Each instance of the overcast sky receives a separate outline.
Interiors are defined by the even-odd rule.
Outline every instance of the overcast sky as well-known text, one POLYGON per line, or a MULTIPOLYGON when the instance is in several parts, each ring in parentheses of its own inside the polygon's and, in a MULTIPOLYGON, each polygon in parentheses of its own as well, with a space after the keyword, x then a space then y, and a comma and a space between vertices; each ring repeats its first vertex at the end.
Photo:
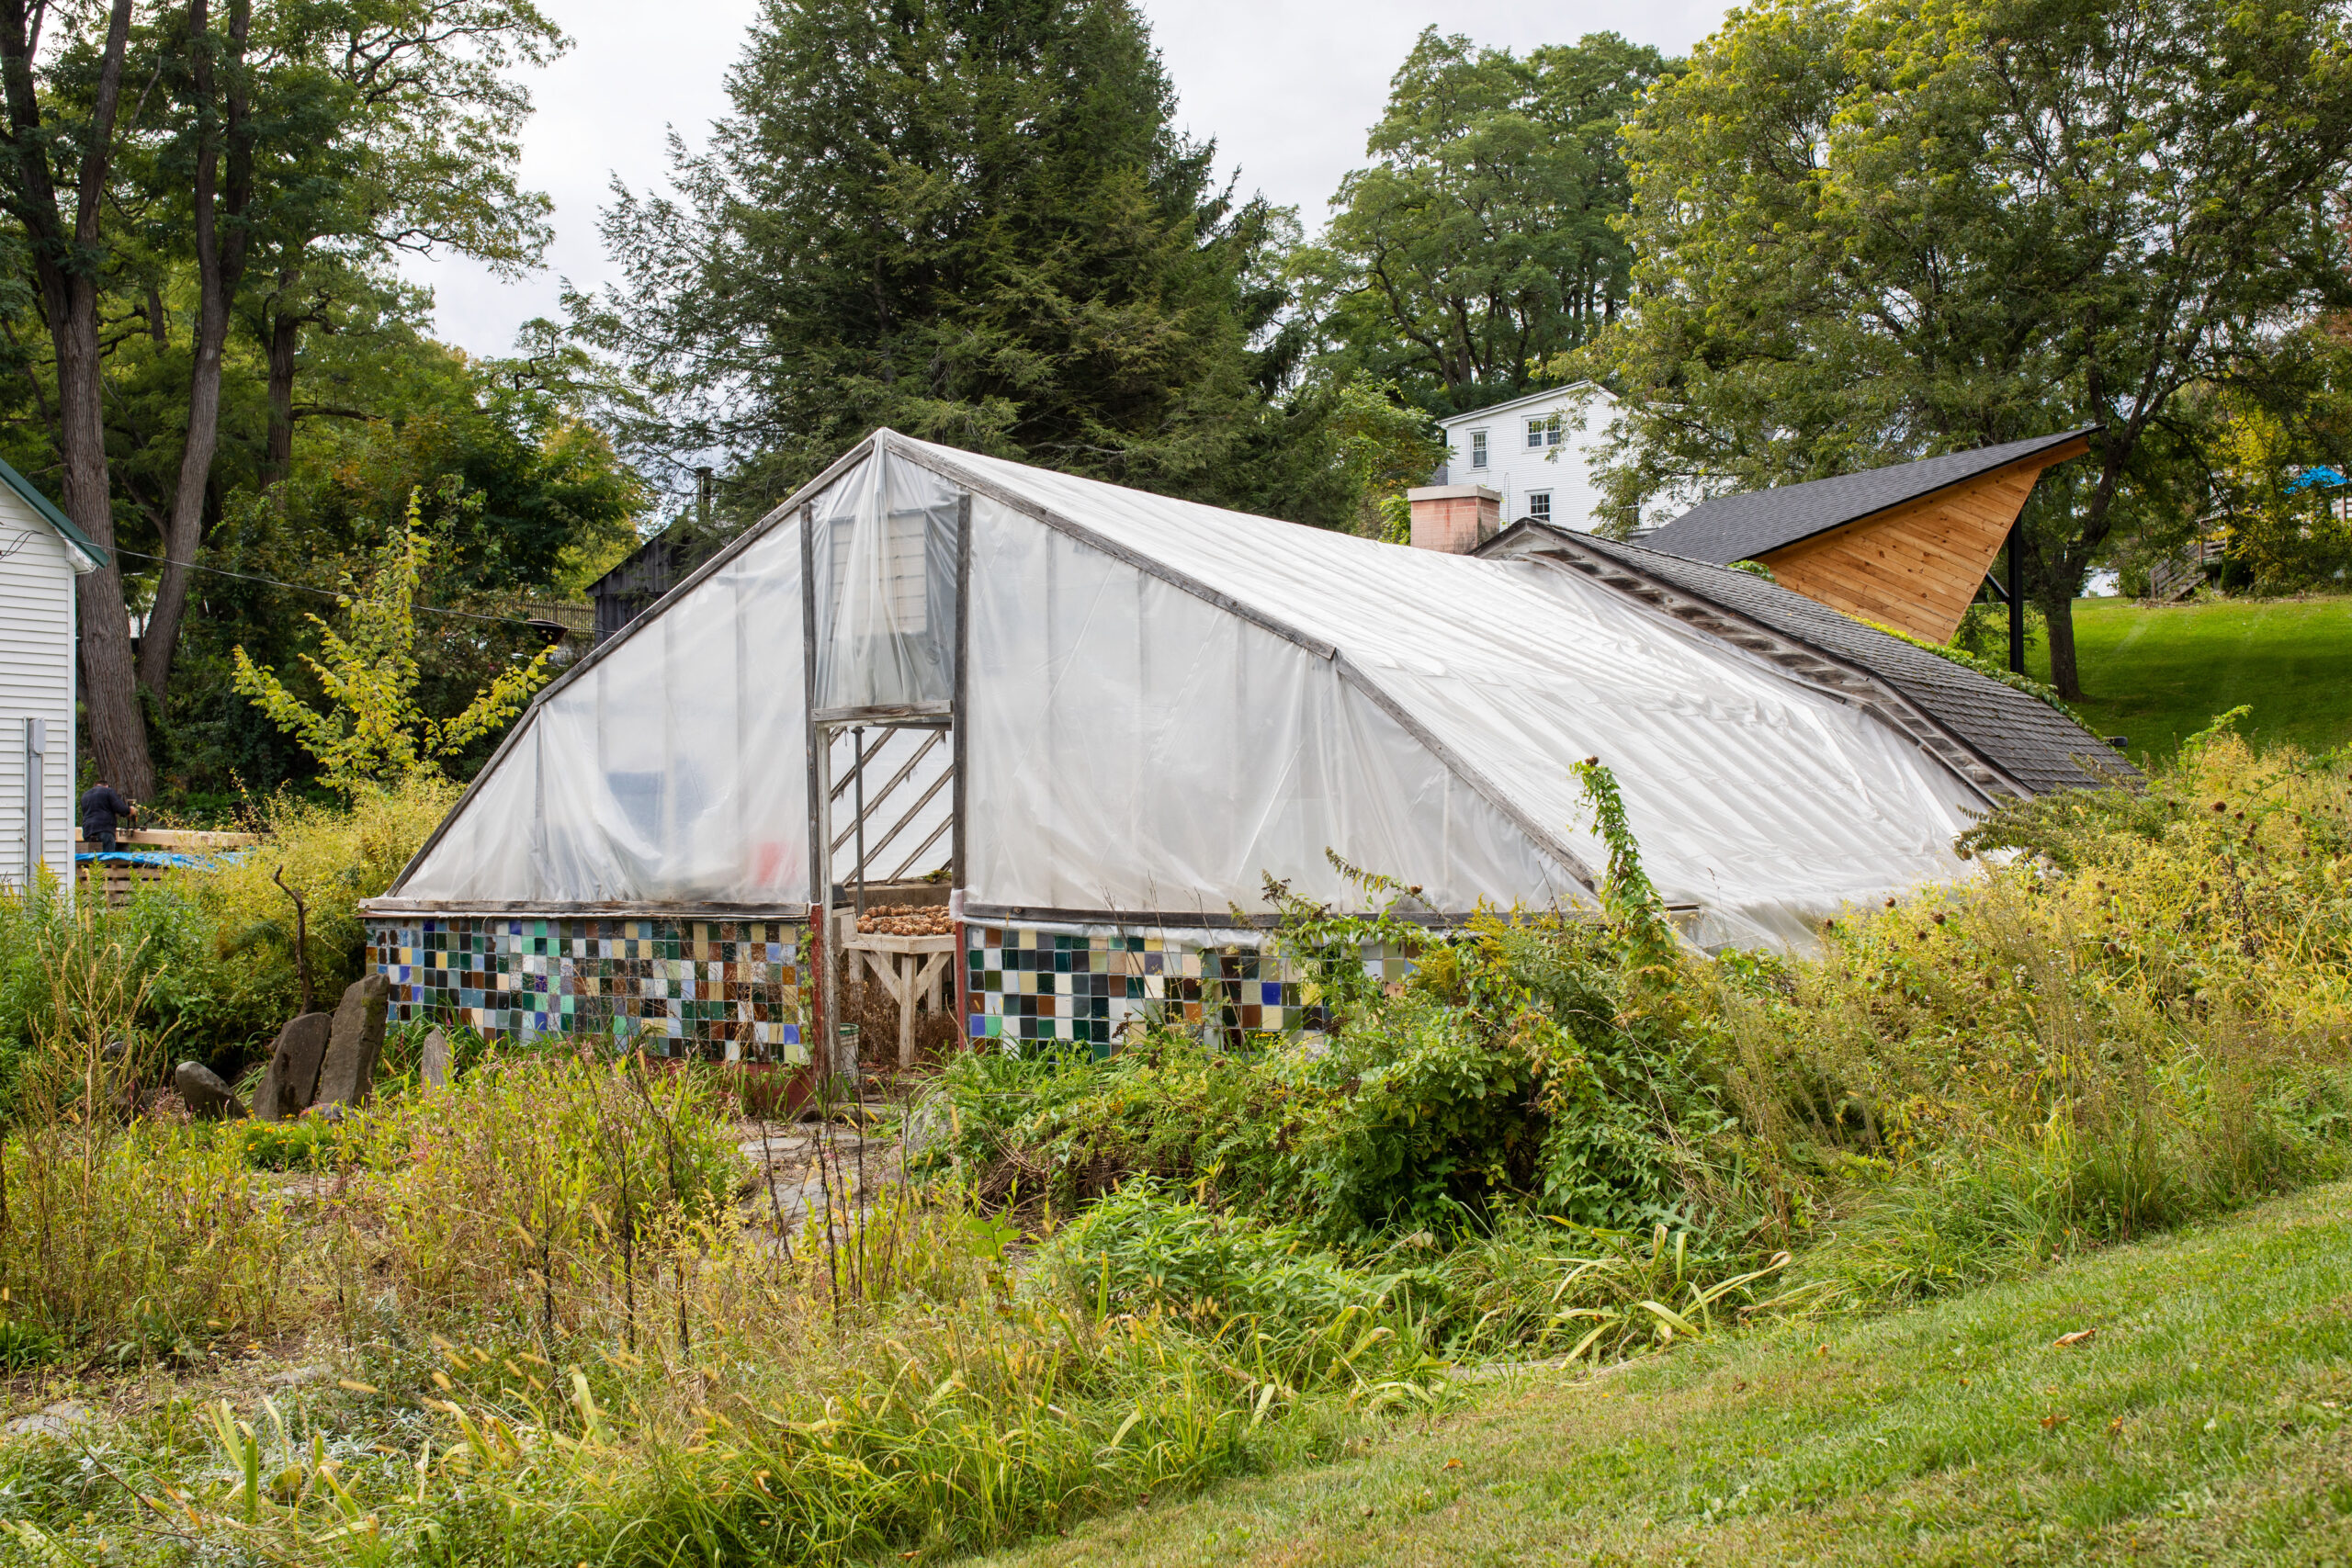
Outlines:
MULTIPOLYGON (((1429 0, 1141 0, 1181 98, 1180 120, 1193 136, 1216 141, 1224 170, 1239 169, 1243 187, 1296 206, 1311 231, 1342 174, 1362 162, 1364 134, 1385 105, 1387 81, 1421 28, 1432 21, 1486 45, 1521 49, 1608 29, 1680 53, 1717 25, 1725 8, 1708 0, 1652 0, 1639 7, 1582 0, 1453 0, 1441 8, 1429 0)), ((726 109, 722 83, 756 7, 750 0, 553 0, 548 8, 575 39, 572 52, 530 80, 538 109, 526 134, 524 179, 554 197, 556 238, 544 270, 520 284, 500 284, 461 259, 414 262, 409 274, 435 291, 439 335, 481 355, 507 352, 518 325, 536 315, 556 315, 560 278, 591 286, 606 276, 595 220, 614 175, 639 190, 658 187, 665 175, 668 129, 699 142, 711 118, 726 109)))

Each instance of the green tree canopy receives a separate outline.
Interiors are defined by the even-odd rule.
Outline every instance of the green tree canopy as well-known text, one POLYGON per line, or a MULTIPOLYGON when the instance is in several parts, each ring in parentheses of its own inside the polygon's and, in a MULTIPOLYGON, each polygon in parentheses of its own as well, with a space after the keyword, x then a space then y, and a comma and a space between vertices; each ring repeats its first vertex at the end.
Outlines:
POLYGON ((1607 32, 1518 56, 1427 28, 1393 79, 1387 109, 1367 141, 1374 163, 1346 176, 1334 200, 1335 213, 1318 245, 1302 253, 1296 267, 1334 365, 1395 381, 1419 404, 1438 414, 1465 412, 1533 389, 1540 361, 1583 344, 1623 305, 1630 281, 1631 248, 1614 226, 1629 202, 1628 175, 1617 144, 1623 120, 1671 66, 1657 51, 1607 32))
POLYGON ((735 113, 715 123, 707 153, 674 155, 675 197, 617 193, 604 229, 625 281, 573 308, 583 336, 611 356, 634 399, 629 447, 684 465, 723 454, 739 511, 768 504, 875 426, 1204 499, 1261 498, 1283 347, 1252 346, 1283 301, 1264 253, 1283 235, 1283 215, 1255 203, 1236 208, 1212 177, 1212 152, 1172 129, 1173 96, 1138 13, 1122 0, 766 0, 728 85, 735 113))
POLYGON ((95 754, 135 795, 153 788, 150 739, 124 634, 132 604, 146 612, 135 677, 153 697, 169 700, 184 624, 203 602, 192 572, 236 482, 255 474, 265 486, 291 471, 294 423, 308 412, 294 395, 308 332, 356 299, 363 315, 402 293, 389 277, 394 253, 447 244, 509 272, 533 262, 546 239, 547 198, 519 188, 514 173, 528 97, 511 70, 546 62, 565 46, 560 31, 527 0, 163 0, 63 6, 0 0, 0 68, 12 149, 0 162, 0 200, 25 240, 6 254, 33 288, 0 291, 20 408, 45 427, 51 451, 27 468, 48 478, 85 529, 120 558, 81 581, 84 691, 95 754), (237 449, 244 423, 258 412, 267 420, 250 454, 237 449), (129 386, 131 403, 106 395, 129 386))
POLYGON ((1646 499, 1791 481, 2096 422, 2092 456, 2048 477, 2029 513, 2025 558, 2032 591, 2048 613, 2054 683, 2079 695, 2068 604, 2112 537, 2182 517, 2200 498, 2184 491, 2199 432, 2185 389, 2262 380, 2280 335, 2348 298, 2338 197, 2352 165, 2352 65, 2341 6, 2312 0, 1774 0, 1736 15, 1636 116, 1626 135, 1634 197, 1625 232, 1638 257, 1631 314, 1561 372, 1604 371, 1626 396, 1612 493, 1622 521, 1646 499))

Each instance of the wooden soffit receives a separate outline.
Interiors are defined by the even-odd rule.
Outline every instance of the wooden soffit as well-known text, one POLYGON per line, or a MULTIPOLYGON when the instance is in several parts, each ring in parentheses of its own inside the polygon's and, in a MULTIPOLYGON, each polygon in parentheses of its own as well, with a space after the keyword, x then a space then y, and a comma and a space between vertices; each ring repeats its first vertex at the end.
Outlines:
POLYGON ((2087 435, 1757 557, 1781 585, 1860 619, 1887 626, 1928 641, 1944 644, 1953 636, 2043 469, 2083 454, 2089 447, 2087 435))

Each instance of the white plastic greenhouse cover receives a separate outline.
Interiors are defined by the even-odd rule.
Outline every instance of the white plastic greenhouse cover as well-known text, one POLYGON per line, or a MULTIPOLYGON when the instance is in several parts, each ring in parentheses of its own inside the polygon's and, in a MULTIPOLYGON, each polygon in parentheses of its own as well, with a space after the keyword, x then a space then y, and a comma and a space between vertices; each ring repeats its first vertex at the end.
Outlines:
MULTIPOLYGON (((1615 771, 1650 874, 1669 903, 1694 906, 1702 942, 1800 943, 1842 904, 1967 873, 1950 847, 1981 795, 1871 715, 1584 579, 1532 561, 1445 556, 1250 516, 879 434, 868 456, 786 507, 542 699, 390 896, 400 901, 797 903, 808 897, 799 505, 814 507, 820 714, 887 705, 944 711, 954 693, 956 501, 971 493, 966 752, 967 902, 985 907, 1209 914, 1261 908, 1266 874, 1337 905, 1362 903, 1324 852, 1418 886, 1430 908, 1589 903, 1589 871, 1606 861, 1569 769, 1594 754, 1615 771)), ((948 746, 900 729, 869 779, 914 764, 880 826, 931 791, 887 854, 869 845, 869 875, 944 862, 948 746)))

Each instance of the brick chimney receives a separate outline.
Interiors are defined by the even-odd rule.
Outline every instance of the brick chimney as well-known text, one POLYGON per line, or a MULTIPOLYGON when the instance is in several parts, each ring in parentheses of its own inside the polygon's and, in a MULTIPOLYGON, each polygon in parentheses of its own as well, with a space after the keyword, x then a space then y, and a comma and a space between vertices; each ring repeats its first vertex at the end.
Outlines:
POLYGON ((1498 491, 1475 484, 1443 484, 1409 489, 1407 495, 1410 508, 1410 540, 1412 547, 1452 553, 1467 553, 1500 530, 1501 496, 1498 491))

